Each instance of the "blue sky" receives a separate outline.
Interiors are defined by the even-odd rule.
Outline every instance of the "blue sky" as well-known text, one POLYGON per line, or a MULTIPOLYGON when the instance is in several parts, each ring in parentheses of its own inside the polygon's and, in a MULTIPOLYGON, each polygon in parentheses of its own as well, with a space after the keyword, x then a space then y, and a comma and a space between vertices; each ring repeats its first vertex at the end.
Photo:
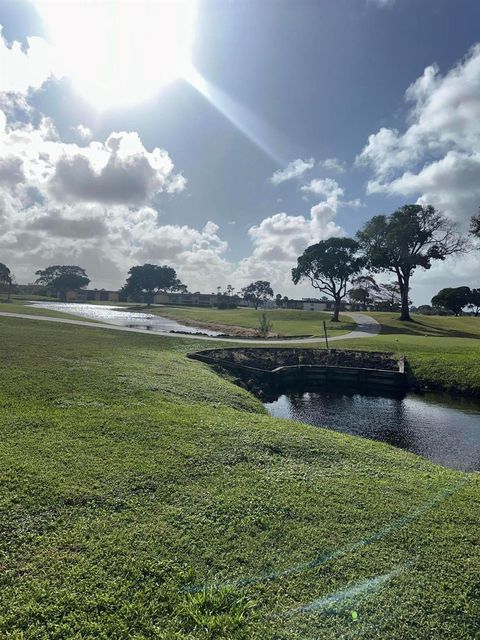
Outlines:
MULTIPOLYGON (((150 87, 147 97, 119 107, 115 101, 100 108, 92 97, 79 92, 73 67, 58 68, 62 53, 52 35, 44 4, 12 0, 0 0, 0 20, 4 37, 0 59, 0 107, 5 112, 5 140, 0 142, 0 184, 3 204, 0 215, 0 260, 9 264, 20 282, 32 280, 35 270, 55 261, 75 262, 86 268, 96 286, 119 287, 131 265, 148 261, 172 264, 192 290, 212 290, 231 282, 237 289, 255 278, 270 279, 278 292, 301 296, 311 291, 291 285, 288 275, 297 255, 310 243, 332 235, 352 235, 371 215, 390 212, 405 202, 432 202, 464 227, 480 203, 480 50, 473 48, 480 39, 480 4, 475 0, 199 0, 193 25, 194 43, 191 54, 196 82, 189 75, 157 87, 160 72, 176 64, 168 50, 140 58, 150 87), (21 41, 23 49, 12 56, 13 41, 21 41)), ((412 295, 415 302, 426 302, 442 285, 477 285, 478 256, 474 254, 416 275, 412 295)), ((79 23, 77 54, 95 53, 96 39, 79 23)), ((122 79, 126 94, 135 81, 130 68, 122 79)))

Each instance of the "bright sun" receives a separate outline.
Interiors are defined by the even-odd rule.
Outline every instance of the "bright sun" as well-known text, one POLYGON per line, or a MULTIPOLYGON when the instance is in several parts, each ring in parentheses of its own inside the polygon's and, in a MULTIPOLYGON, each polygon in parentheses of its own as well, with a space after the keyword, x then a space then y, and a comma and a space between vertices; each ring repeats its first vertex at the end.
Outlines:
POLYGON ((196 5, 196 0, 35 0, 51 41, 59 57, 63 73, 71 79, 77 91, 96 108, 101 109, 127 105, 143 101, 155 95, 160 87, 177 78, 187 76, 191 67, 191 53, 196 5))

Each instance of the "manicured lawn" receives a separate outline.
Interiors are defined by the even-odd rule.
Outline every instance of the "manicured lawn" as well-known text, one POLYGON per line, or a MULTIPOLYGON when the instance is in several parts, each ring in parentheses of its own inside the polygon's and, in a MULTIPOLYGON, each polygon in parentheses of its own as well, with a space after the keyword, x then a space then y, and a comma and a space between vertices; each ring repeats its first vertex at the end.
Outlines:
POLYGON ((196 341, 0 318, 0 565, 0 637, 14 639, 220 639, 335 640, 340 638, 441 640, 478 638, 480 552, 480 484, 478 474, 461 474, 385 445, 268 417, 255 399, 199 363, 185 359, 184 354, 204 344, 196 341))
POLYGON ((378 313, 371 313, 382 325, 381 333, 377 337, 360 340, 347 340, 334 343, 334 348, 362 349, 384 351, 393 351, 406 355, 413 374, 419 380, 435 385, 446 390, 452 389, 480 395, 480 318, 466 317, 442 317, 414 316, 415 323, 403 323, 398 320, 398 314, 378 313))
MULTIPOLYGON (((332 313, 315 312, 296 310, 271 309, 266 311, 267 317, 273 324, 273 332, 283 336, 311 335, 316 336, 323 336, 323 320, 327 322, 328 335, 340 335, 354 329, 356 325, 348 316, 342 314, 340 323, 331 323, 332 313)), ((166 316, 183 321, 213 323, 226 326, 236 326, 251 329, 258 329, 262 310, 239 308, 231 310, 223 310, 207 308, 189 307, 162 307, 153 308, 152 313, 166 316)))

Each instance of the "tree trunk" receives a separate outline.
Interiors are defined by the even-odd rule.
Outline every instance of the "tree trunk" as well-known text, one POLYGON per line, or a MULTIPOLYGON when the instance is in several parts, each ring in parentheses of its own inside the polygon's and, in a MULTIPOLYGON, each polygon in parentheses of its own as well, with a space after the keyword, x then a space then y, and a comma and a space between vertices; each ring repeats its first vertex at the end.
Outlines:
POLYGON ((409 276, 399 276, 398 280, 400 289, 401 297, 401 312, 400 321, 412 321, 409 310, 409 302, 408 298, 409 290, 409 276))
POLYGON ((335 298, 334 305, 334 310, 332 320, 332 322, 339 322, 339 318, 340 306, 341 301, 340 298, 335 298))

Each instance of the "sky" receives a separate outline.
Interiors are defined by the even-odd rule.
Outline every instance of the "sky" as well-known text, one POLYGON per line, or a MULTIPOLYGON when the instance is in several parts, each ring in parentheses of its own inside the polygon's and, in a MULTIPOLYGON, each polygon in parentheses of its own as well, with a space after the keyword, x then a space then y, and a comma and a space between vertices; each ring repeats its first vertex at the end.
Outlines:
MULTIPOLYGON (((309 244, 334 236, 352 236, 372 215, 389 213, 405 203, 430 203, 456 221, 463 232, 480 205, 480 3, 476 0, 52 0, 0 0, 0 261, 8 264, 19 283, 34 282, 36 270, 52 264, 77 264, 85 268, 95 288, 119 289, 131 266, 147 262, 172 265, 191 291, 210 292, 231 283, 237 290, 256 279, 270 280, 276 293, 300 298, 316 293, 306 285, 293 286, 290 275, 297 258, 309 244)), ((479 286, 480 250, 414 274, 411 297, 415 304, 427 303, 442 286, 479 286)))

